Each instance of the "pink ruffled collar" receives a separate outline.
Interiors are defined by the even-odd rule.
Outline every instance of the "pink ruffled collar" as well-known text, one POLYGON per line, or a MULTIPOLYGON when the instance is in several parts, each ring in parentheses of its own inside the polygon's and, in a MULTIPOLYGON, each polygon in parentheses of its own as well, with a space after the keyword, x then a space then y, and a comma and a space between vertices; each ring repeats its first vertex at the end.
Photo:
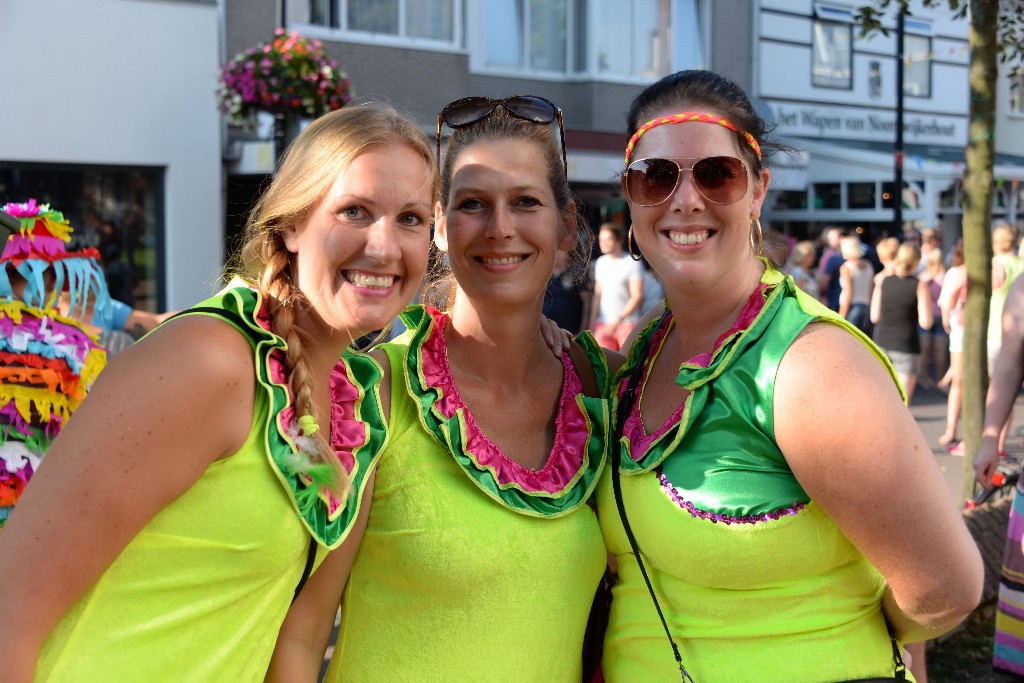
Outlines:
POLYGON ((527 468, 507 456, 482 432, 460 394, 451 373, 444 334, 449 318, 436 310, 428 309, 435 322, 434 329, 422 347, 421 364, 424 379, 428 387, 439 392, 440 396, 433 408, 449 420, 461 411, 464 417, 466 434, 464 453, 478 469, 490 471, 499 487, 516 486, 527 492, 538 491, 556 493, 565 489, 579 477, 590 435, 587 421, 575 397, 582 392, 582 384, 568 354, 563 354, 563 384, 556 421, 556 431, 553 447, 544 466, 536 471, 527 468))

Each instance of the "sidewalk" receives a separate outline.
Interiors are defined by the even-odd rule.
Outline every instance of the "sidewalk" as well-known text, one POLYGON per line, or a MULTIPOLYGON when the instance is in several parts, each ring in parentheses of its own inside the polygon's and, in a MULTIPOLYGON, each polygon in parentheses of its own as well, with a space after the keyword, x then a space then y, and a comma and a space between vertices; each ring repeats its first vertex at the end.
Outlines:
MULTIPOLYGON (((945 429, 946 409, 947 404, 946 395, 937 390, 918 390, 914 394, 910 408, 932 451, 949 487, 951 499, 958 508, 962 506, 962 488, 964 461, 963 456, 954 456, 947 452, 937 441, 945 429)), ((1024 427, 1024 394, 1019 394, 1015 404, 1013 425, 1006 446, 1008 457, 1015 459, 1019 462, 1024 461, 1024 451, 1014 433, 1018 427, 1024 427)), ((962 436, 962 428, 957 433, 962 436)))

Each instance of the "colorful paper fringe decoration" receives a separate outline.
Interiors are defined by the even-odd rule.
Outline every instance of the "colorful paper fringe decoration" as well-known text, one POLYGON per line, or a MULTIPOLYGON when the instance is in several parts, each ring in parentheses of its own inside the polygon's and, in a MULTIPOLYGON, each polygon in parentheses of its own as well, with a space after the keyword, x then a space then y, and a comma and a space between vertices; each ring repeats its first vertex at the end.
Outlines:
POLYGON ((2 210, 20 220, 20 229, 10 237, 0 258, 0 528, 39 465, 49 445, 85 397, 86 392, 106 363, 106 353, 78 318, 63 316, 56 308, 61 291, 69 292, 71 315, 87 313, 91 301, 99 312, 111 304, 96 249, 68 252, 64 246, 71 240, 72 228, 62 214, 32 200, 23 204, 6 204, 2 210), (12 283, 12 271, 19 286, 17 293, 12 283))

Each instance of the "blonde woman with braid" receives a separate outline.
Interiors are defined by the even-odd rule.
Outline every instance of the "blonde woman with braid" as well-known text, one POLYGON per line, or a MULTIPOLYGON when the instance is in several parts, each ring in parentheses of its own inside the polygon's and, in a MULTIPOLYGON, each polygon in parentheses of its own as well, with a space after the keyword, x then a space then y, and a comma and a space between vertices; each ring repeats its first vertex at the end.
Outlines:
POLYGON ((89 399, 61 433, 0 537, 1 641, 6 649, 4 681, 107 681, 112 680, 255 681, 264 679, 280 627, 304 579, 321 564, 346 563, 343 552, 332 553, 361 521, 359 503, 386 436, 376 386, 381 368, 367 357, 338 361, 352 340, 386 325, 414 295, 426 268, 435 186, 432 147, 420 128, 390 108, 373 104, 348 107, 312 122, 289 148, 271 185, 250 217, 238 278, 217 295, 167 323, 122 354, 100 376, 89 399))

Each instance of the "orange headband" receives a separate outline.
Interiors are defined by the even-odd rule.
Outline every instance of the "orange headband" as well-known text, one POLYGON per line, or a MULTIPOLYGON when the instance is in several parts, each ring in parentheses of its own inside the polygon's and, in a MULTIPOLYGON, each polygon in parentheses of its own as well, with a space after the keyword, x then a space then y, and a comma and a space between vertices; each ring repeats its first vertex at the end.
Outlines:
POLYGON ((632 137, 626 148, 625 164, 629 166, 630 158, 637 142, 646 132, 659 125, 669 123, 673 124, 687 122, 701 122, 718 124, 742 135, 748 144, 754 151, 759 161, 762 157, 760 147, 756 139, 748 132, 739 130, 734 124, 722 117, 708 113, 690 112, 685 112, 671 116, 654 119, 642 125, 632 137))

